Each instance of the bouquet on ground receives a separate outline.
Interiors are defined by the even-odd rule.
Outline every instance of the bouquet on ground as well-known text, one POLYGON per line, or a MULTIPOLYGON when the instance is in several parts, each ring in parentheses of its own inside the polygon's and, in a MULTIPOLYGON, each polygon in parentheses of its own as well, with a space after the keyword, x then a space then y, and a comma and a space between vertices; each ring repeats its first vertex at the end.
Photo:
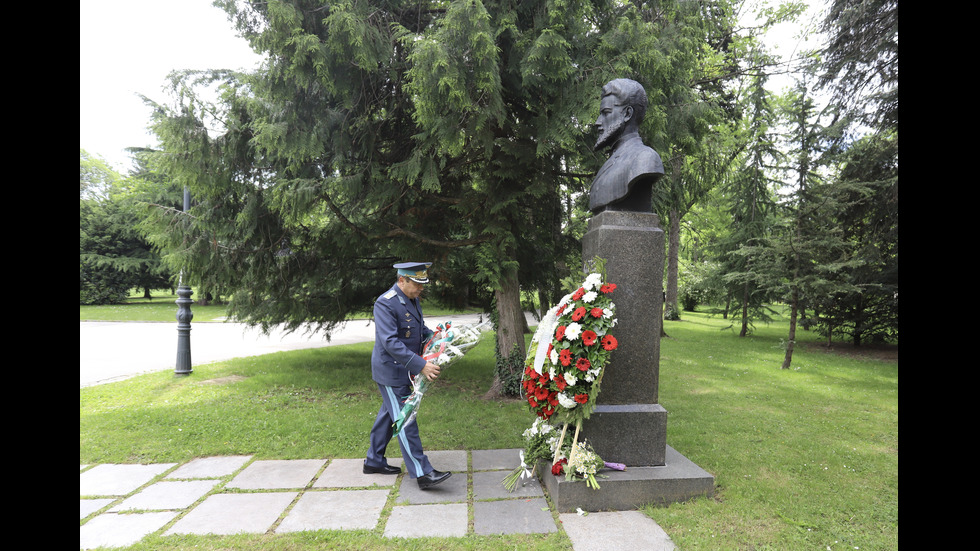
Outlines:
POLYGON ((525 447, 520 453, 521 465, 518 467, 503 480, 503 484, 508 491, 513 491, 520 480, 524 484, 526 480, 532 479, 538 462, 544 460, 551 460, 553 449, 558 435, 553 426, 538 417, 523 434, 526 443, 525 447))
MULTIPOLYGON (((424 346, 422 355, 423 359, 444 366, 464 355, 464 351, 476 344, 479 340, 483 330, 489 327, 489 321, 474 325, 465 325, 455 329, 450 322, 438 325, 436 330, 424 346)), ((430 387, 432 383, 422 376, 416 376, 412 382, 413 391, 406 399, 393 426, 394 434, 398 434, 402 428, 414 420, 424 394, 430 387)))
MULTIPOLYGON (((563 457, 567 429, 574 424, 575 432, 565 462, 573 462, 579 450, 576 445, 583 420, 589 417, 594 409, 604 371, 612 351, 618 347, 618 342, 610 330, 616 325, 615 306, 611 298, 617 284, 604 281, 601 258, 593 261, 598 268, 587 276, 579 288, 565 297, 541 319, 528 351, 526 367, 522 379, 522 392, 526 395, 529 408, 541 421, 563 425, 560 435, 551 448, 553 470, 563 457)), ((529 449, 524 449, 523 456, 530 455, 529 449)), ((614 469, 621 464, 609 463, 614 469)))
POLYGON ((618 463, 605 462, 591 447, 584 439, 583 441, 572 444, 567 457, 560 454, 552 466, 552 474, 558 476, 564 473, 569 481, 579 479, 584 480, 588 487, 596 490, 600 488, 596 478, 599 471, 604 468, 623 471, 627 469, 624 464, 618 463))

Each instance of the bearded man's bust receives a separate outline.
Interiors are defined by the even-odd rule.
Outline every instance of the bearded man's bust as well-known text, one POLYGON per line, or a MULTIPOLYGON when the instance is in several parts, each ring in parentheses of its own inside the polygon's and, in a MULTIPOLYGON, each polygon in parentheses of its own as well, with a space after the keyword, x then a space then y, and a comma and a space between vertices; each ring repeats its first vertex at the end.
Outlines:
POLYGON ((627 79, 616 79, 603 86, 599 117, 594 125, 600 133, 594 149, 612 148, 610 156, 597 173, 590 188, 590 211, 594 214, 609 210, 652 212, 652 187, 664 174, 663 164, 658 152, 642 143, 638 133, 638 128, 646 109, 647 97, 644 88, 635 81, 627 79))

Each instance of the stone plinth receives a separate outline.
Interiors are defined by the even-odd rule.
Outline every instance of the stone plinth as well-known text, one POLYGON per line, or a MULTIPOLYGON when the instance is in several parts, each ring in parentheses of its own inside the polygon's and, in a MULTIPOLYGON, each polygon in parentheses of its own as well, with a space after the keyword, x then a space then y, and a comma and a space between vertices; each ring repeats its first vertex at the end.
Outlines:
POLYGON ((659 365, 663 312, 663 288, 665 241, 657 214, 606 210, 593 217, 583 241, 583 259, 586 263, 596 256, 605 259, 606 281, 618 285, 611 298, 616 306, 617 325, 611 330, 619 344, 605 369, 595 410, 582 425, 581 435, 605 461, 626 464, 626 471, 603 470, 599 490, 589 489, 583 481, 567 482, 564 475, 552 476, 548 465, 540 469, 542 480, 559 512, 618 510, 630 510, 649 504, 662 505, 713 494, 714 477, 666 444, 667 411, 659 404, 659 365))
POLYGON ((659 217, 652 213, 617 211, 605 211, 593 217, 589 223, 589 230, 583 238, 583 261, 587 262, 596 256, 605 259, 606 280, 618 286, 611 296, 616 308, 617 325, 612 330, 619 344, 605 369, 595 410, 590 418, 583 423, 582 432, 596 452, 606 460, 632 466, 656 466, 665 464, 667 411, 658 404, 660 341, 663 308, 664 232, 659 227, 659 217))
POLYGON ((579 508, 588 511, 614 511, 633 510, 648 505, 662 506, 703 496, 710 497, 713 493, 714 477, 667 445, 665 464, 661 466, 639 467, 627 467, 626 471, 603 470, 597 478, 600 490, 589 489, 583 481, 566 482, 564 475, 555 476, 550 473, 550 465, 543 461, 538 468, 542 482, 547 489, 557 511, 561 513, 575 512, 579 508))

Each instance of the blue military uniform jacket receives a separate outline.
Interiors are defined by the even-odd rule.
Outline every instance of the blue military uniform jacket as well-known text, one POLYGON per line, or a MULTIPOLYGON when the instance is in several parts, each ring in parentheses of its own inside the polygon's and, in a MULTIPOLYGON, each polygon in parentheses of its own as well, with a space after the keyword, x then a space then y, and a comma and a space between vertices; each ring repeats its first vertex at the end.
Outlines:
POLYGON ((425 326, 420 305, 418 299, 409 299, 401 290, 396 283, 376 300, 374 307, 375 339, 371 362, 373 380, 379 384, 387 386, 398 386, 410 384, 409 373, 413 377, 419 373, 426 363, 421 357, 422 347, 433 332, 425 326))

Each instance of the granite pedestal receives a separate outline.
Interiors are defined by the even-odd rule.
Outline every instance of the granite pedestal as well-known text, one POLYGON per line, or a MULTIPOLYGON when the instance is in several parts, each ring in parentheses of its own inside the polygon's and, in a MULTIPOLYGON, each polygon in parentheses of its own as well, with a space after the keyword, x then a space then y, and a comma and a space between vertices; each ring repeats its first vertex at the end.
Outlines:
POLYGON ((659 404, 659 364, 663 306, 664 236, 657 214, 626 211, 604 211, 593 217, 583 241, 583 259, 586 263, 598 256, 605 260, 606 281, 617 284, 612 299, 616 306, 617 325, 612 330, 619 344, 604 371, 601 390, 593 413, 582 425, 580 439, 585 439, 604 460, 626 464, 625 472, 605 471, 598 490, 588 489, 583 482, 566 482, 564 476, 554 477, 548 468, 541 469, 543 481, 560 512, 569 512, 581 508, 588 511, 634 509, 645 504, 666 504, 712 493, 714 481, 712 476, 666 444, 667 411, 659 404))

